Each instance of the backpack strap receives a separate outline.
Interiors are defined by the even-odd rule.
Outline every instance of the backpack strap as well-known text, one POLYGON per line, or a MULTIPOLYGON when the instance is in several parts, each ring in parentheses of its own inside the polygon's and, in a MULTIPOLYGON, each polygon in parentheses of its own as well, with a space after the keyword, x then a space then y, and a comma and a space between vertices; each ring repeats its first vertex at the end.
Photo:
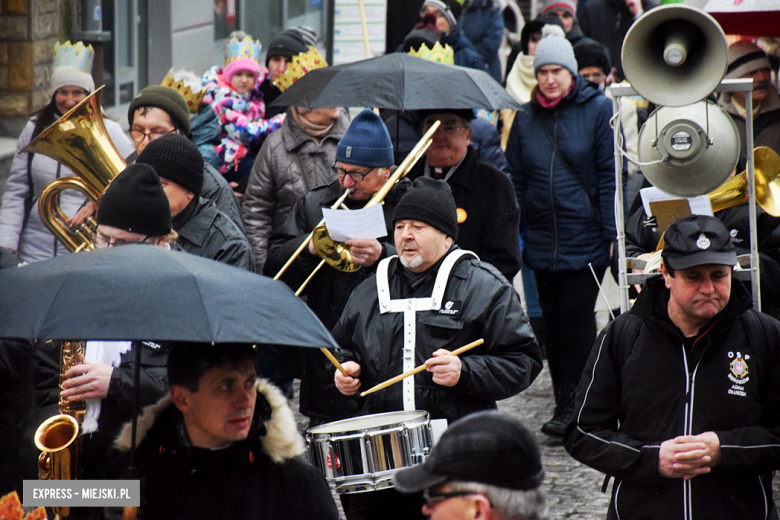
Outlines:
MULTIPOLYGON (((24 216, 22 229, 25 227, 29 219, 32 208, 34 204, 34 185, 32 175, 32 164, 35 153, 33 152, 28 152, 27 169, 28 192, 24 202, 24 216)), ((32 142, 37 136, 41 134, 48 125, 39 120, 36 122, 30 142, 32 142)))

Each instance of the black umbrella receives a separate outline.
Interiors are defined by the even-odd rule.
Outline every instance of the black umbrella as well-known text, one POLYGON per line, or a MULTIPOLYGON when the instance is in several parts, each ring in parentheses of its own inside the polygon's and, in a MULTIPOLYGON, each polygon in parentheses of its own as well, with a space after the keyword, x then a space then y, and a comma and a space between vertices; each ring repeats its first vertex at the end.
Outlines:
MULTIPOLYGON (((186 253, 168 251, 148 245, 134 245, 62 256, 49 260, 0 271, 0 337, 55 340, 139 340, 255 343, 313 347, 333 347, 337 345, 325 327, 311 311, 284 283, 217 262, 186 253)), ((130 460, 127 478, 136 478, 134 465, 139 395, 140 349, 135 349, 134 391, 130 460)))
POLYGON ((21 267, 0 270, 0 337, 36 339, 93 340, 137 340, 258 343, 312 347, 337 347, 327 330, 311 311, 284 283, 194 255, 143 245, 137 245, 67 255, 21 267))
POLYGON ((372 107, 397 110, 452 109, 517 109, 521 106, 507 93, 505 89, 484 71, 451 65, 446 65, 401 53, 393 53, 384 56, 326 68, 312 70, 302 77, 273 102, 270 106, 300 106, 310 108, 347 107, 372 107))

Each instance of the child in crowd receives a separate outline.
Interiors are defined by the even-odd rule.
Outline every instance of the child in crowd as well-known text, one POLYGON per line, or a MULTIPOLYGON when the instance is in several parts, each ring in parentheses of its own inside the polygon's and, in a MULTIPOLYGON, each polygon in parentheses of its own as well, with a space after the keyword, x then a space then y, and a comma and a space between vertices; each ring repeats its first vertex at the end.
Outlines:
POLYGON ((220 144, 215 147, 220 161, 220 171, 231 184, 237 192, 243 193, 246 188, 248 177, 261 144, 267 135, 281 126, 284 119, 284 113, 269 119, 265 119, 265 105, 259 87, 268 75, 268 70, 259 64, 261 45, 245 34, 238 32, 232 34, 226 48, 226 59, 224 69, 214 66, 202 76, 202 83, 206 92, 202 102, 209 104, 219 118, 222 132, 220 144))

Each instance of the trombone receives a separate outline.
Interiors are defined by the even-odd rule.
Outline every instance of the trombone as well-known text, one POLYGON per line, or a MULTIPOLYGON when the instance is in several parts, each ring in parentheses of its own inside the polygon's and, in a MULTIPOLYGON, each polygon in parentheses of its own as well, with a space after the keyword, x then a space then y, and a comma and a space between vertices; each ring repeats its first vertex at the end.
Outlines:
MULTIPOLYGON (((279 279, 292 263, 308 245, 313 239, 316 251, 323 258, 294 294, 299 295, 326 262, 340 271, 353 272, 359 270, 361 266, 353 261, 347 247, 342 244, 332 241, 328 235, 324 217, 274 277, 275 280, 279 279)), ((395 184, 409 172, 431 144, 433 135, 441 123, 436 121, 410 152, 384 184, 369 200, 364 207, 368 207, 381 203, 395 184)), ((351 187, 330 208, 335 210, 341 206, 351 190, 351 187)))

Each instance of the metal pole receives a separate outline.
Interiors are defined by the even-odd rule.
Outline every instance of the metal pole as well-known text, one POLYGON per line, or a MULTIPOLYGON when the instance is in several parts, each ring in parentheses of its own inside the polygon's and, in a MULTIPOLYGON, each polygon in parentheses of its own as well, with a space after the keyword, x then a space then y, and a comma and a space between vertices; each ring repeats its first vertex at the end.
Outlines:
POLYGON ((752 80, 750 90, 745 92, 746 124, 746 142, 748 193, 749 222, 750 226, 750 250, 751 284, 754 309, 760 312, 761 308, 760 287, 760 275, 757 232, 757 215, 755 195, 754 161, 753 150, 754 146, 753 123, 752 80))
MULTIPOLYGON (((616 229, 618 241, 618 287, 621 313, 627 312, 629 308, 628 288, 626 266, 625 231, 625 222, 623 208, 623 189, 622 176, 623 154, 620 144, 620 139, 621 123, 618 117, 615 121, 613 129, 613 138, 615 161, 615 215, 616 229)), ((617 90, 612 88, 613 115, 618 113, 621 94, 617 90)))

